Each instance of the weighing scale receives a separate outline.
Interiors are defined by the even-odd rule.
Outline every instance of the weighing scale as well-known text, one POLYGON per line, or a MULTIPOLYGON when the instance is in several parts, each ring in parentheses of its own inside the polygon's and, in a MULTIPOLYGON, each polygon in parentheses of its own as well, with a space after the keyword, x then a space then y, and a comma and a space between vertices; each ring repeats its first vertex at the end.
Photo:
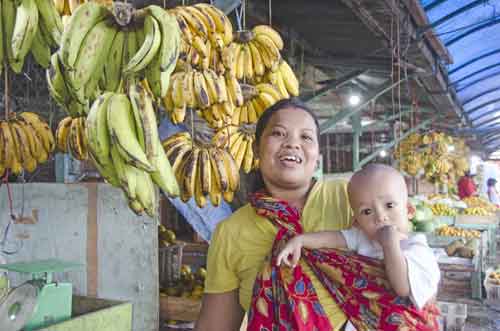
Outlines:
POLYGON ((16 331, 20 330, 29 331, 39 329, 71 318, 72 304, 72 283, 66 283, 54 282, 52 278, 52 273, 57 272, 62 272, 82 268, 84 265, 76 263, 71 263, 52 259, 50 260, 16 263, 0 265, 0 270, 27 274, 31 274, 32 279, 11 290, 0 302, 0 330, 16 331))

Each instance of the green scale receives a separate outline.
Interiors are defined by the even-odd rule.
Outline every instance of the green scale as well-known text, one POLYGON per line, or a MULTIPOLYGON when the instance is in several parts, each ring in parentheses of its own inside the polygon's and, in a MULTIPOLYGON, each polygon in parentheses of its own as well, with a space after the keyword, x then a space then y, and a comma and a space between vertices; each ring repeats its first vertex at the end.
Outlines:
POLYGON ((52 276, 53 272, 62 272, 82 268, 83 264, 65 262, 53 259, 48 260, 16 263, 0 265, 0 270, 27 274, 31 274, 31 280, 24 283, 19 286, 12 289, 0 303, 0 330, 16 331, 21 330, 27 331, 40 329, 71 318, 72 304, 72 284, 68 283, 54 282, 52 276))

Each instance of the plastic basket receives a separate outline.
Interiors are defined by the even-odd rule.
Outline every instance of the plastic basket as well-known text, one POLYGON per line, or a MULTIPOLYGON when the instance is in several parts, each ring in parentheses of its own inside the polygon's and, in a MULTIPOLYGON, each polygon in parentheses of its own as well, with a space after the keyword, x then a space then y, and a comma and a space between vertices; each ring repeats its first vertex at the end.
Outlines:
POLYGON ((467 316, 467 305, 463 304, 447 302, 443 302, 439 301, 437 304, 441 312, 440 321, 440 331, 463 331, 465 328, 465 323, 467 316))
POLYGON ((494 272, 493 271, 489 271, 486 275, 484 282, 484 286, 486 290, 486 292, 487 300, 495 303, 500 304, 500 280, 498 280, 496 284, 494 280, 490 279, 490 275, 494 272))
POLYGON ((182 263, 182 259, 184 244, 177 244, 173 245, 159 249, 159 278, 160 286, 165 288, 169 286, 178 282, 181 278, 180 271, 182 263))

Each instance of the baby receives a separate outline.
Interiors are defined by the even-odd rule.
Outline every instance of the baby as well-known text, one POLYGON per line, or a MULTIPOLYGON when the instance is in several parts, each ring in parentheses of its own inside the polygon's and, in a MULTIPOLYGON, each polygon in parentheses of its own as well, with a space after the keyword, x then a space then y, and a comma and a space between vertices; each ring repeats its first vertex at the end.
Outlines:
POLYGON ((383 260, 387 276, 392 288, 398 296, 409 297, 416 307, 420 310, 436 294, 440 277, 440 273, 437 261, 423 234, 409 234, 408 205, 408 195, 406 185, 402 176, 398 171, 388 166, 377 164, 372 164, 355 173, 348 184, 348 191, 350 203, 354 214, 352 227, 346 230, 338 231, 328 231, 298 235, 288 242, 277 258, 277 265, 283 263, 291 267, 295 266, 299 260, 302 247, 312 249, 327 248, 350 249, 362 255, 383 260))

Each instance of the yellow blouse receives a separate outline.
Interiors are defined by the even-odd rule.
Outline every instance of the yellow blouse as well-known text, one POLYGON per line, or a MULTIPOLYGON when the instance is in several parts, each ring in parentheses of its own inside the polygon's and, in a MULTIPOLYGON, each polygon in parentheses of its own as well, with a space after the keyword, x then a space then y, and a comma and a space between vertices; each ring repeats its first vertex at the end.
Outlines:
MULTIPOLYGON (((205 288, 205 293, 221 293, 239 289, 239 301, 245 311, 249 310, 253 285, 257 274, 261 270, 265 258, 270 252, 277 230, 273 224, 267 219, 257 215, 252 207, 248 204, 239 209, 227 219, 218 224, 212 237, 208 252, 207 273, 205 288)), ((347 195, 346 182, 342 180, 318 181, 310 192, 302 213, 302 222, 305 232, 313 232, 325 230, 339 230, 349 227, 351 222, 351 211, 347 195)), ((336 331, 347 321, 344 313, 339 309, 326 290, 306 264, 301 264, 311 279, 321 303, 336 331)))

